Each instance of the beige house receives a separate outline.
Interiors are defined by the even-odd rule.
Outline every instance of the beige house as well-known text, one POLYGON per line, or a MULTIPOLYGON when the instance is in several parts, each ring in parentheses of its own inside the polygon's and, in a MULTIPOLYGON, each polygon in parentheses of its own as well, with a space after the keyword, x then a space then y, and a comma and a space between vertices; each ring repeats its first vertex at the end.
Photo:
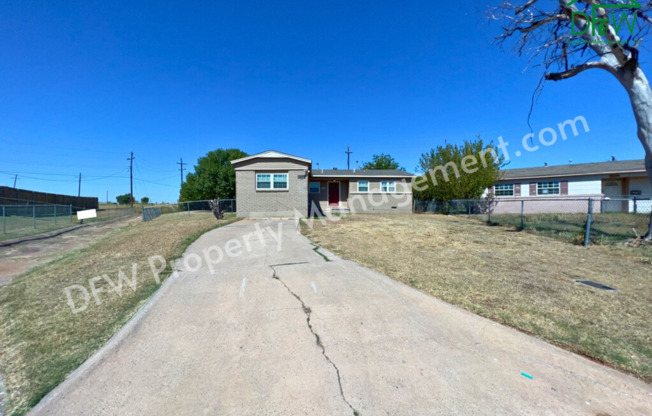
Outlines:
POLYGON ((274 151, 269 151, 232 161, 236 174, 236 186, 237 216, 242 217, 264 218, 269 217, 290 217, 316 215, 328 215, 334 213, 412 213, 412 182, 414 175, 398 170, 312 170, 311 160, 274 151))
POLYGON ((531 213, 540 212, 585 212, 585 205, 576 203, 579 199, 594 198, 594 212, 628 212, 649 213, 651 208, 652 188, 646 172, 644 159, 635 160, 574 164, 505 170, 501 180, 490 191, 495 197, 494 213, 505 213, 520 212, 520 204, 510 203, 522 200, 536 202, 525 204, 526 210, 531 213))

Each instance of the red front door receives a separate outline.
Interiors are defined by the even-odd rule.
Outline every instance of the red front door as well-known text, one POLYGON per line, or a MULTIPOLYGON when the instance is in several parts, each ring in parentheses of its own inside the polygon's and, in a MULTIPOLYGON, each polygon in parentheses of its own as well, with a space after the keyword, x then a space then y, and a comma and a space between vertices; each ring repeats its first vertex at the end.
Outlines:
POLYGON ((339 206, 340 196, 339 188, 340 186, 339 182, 329 182, 328 185, 328 200, 329 206, 339 206))

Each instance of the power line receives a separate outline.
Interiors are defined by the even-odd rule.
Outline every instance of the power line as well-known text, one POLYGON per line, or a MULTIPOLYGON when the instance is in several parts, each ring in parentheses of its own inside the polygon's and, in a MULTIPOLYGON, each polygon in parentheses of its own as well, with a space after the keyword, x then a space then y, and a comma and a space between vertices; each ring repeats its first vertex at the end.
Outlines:
POLYGON ((133 195, 133 160, 135 159, 133 155, 133 150, 130 154, 130 158, 126 159, 130 161, 130 169, 129 167, 130 175, 130 204, 133 209, 134 200, 133 195))
MULTIPOLYGON (((146 197, 149 193, 150 194, 149 190, 145 182, 150 182, 148 181, 139 179, 138 177, 134 177, 135 180, 143 182, 143 186, 145 195, 146 197)), ((136 162, 134 163, 136 171, 138 174, 138 175, 142 177, 143 176, 138 163, 136 162)))
POLYGON ((156 185, 160 186, 164 186, 174 188, 176 188, 176 186, 174 185, 167 184, 154 181, 147 180, 136 177, 133 179, 138 182, 147 183, 156 185))
POLYGON ((182 158, 179 160, 181 161, 176 163, 180 165, 181 179, 181 188, 183 185, 183 179, 184 163, 182 158))
POLYGON ((347 145, 347 151, 345 152, 347 155, 347 170, 350 170, 350 156, 353 152, 350 151, 349 145, 347 145))
MULTIPOLYGON (((0 173, 9 175, 12 179, 15 175, 20 175, 20 178, 22 178, 42 181, 63 182, 78 182, 78 175, 66 174, 45 173, 33 172, 20 172, 0 171, 0 173), (68 177, 72 179, 50 179, 35 177, 31 175, 46 176, 51 176, 68 177)), ((84 177, 86 181, 100 180, 108 178, 116 177, 122 173, 126 171, 124 169, 109 175, 99 176, 101 175, 88 175, 84 177)), ((122 178, 127 178, 123 176, 122 178)))
POLYGON ((74 176, 70 174, 65 174, 45 173, 33 172, 15 171, 11 172, 7 171, 0 171, 2 173, 6 173, 11 175, 12 176, 15 174, 25 174, 32 175, 53 176, 63 176, 65 177, 74 176))
MULTIPOLYGON (((22 175, 18 176, 18 174, 8 173, 7 173, 10 177, 14 179, 15 183, 17 179, 29 179, 38 181, 57 182, 64 182, 68 183, 72 182, 76 182, 76 179, 65 180, 61 179, 51 179, 39 178, 28 176, 22 175)), ((5 173, 7 172, 2 172, 5 173)))

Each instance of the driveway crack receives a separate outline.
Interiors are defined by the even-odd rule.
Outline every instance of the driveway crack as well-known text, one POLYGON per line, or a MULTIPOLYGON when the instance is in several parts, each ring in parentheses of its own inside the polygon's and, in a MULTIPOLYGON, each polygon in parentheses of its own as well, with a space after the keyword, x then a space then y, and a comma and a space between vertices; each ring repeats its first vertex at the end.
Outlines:
POLYGON ((325 347, 321 341, 319 334, 314 329, 311 324, 311 317, 312 311, 310 307, 304 302, 300 296, 290 289, 290 288, 279 276, 273 266, 270 266, 273 272, 272 277, 280 282, 287 290, 287 291, 301 303, 302 310, 306 316, 306 322, 309 329, 315 338, 316 343, 325 359, 334 369, 336 373, 340 394, 343 400, 352 411, 354 416, 359 416, 360 414, 350 403, 346 398, 343 390, 340 371, 336 364, 331 359, 327 354, 325 347))

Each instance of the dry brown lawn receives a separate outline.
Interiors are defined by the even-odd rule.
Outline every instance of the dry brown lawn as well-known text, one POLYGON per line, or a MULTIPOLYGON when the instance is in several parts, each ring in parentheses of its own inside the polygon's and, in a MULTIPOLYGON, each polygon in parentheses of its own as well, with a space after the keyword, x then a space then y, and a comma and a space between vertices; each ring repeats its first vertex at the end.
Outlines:
MULTIPOLYGON (((179 213, 160 216, 152 221, 139 223, 118 229, 87 248, 75 251, 58 260, 37 268, 14 279, 11 284, 0 288, 0 369, 7 391, 6 409, 8 415, 20 415, 25 413, 111 337, 138 309, 160 285, 155 281, 148 262, 150 256, 160 255, 169 260, 179 258, 189 244, 202 234, 213 228, 231 223, 235 218, 217 221, 211 213, 179 213), (91 294, 88 309, 75 314, 69 306, 64 289, 72 285, 82 285, 90 292, 89 279, 106 273, 117 285, 119 269, 123 271, 128 279, 132 279, 132 264, 137 264, 136 290, 123 283, 121 296, 111 289, 107 281, 101 281, 96 285, 106 290, 98 295, 101 304, 96 304, 91 294)), ((75 306, 82 305, 81 296, 75 296, 75 306)))
POLYGON ((441 215, 421 214, 417 215, 358 215, 324 225, 315 220, 312 229, 304 223, 303 232, 316 243, 345 258, 353 260, 395 279, 446 301, 635 375, 647 381, 652 381, 652 265, 650 261, 651 246, 634 250, 623 246, 586 248, 505 227, 492 227, 472 219, 441 215), (606 291, 579 284, 575 280, 589 280, 613 287, 618 291, 606 291))

